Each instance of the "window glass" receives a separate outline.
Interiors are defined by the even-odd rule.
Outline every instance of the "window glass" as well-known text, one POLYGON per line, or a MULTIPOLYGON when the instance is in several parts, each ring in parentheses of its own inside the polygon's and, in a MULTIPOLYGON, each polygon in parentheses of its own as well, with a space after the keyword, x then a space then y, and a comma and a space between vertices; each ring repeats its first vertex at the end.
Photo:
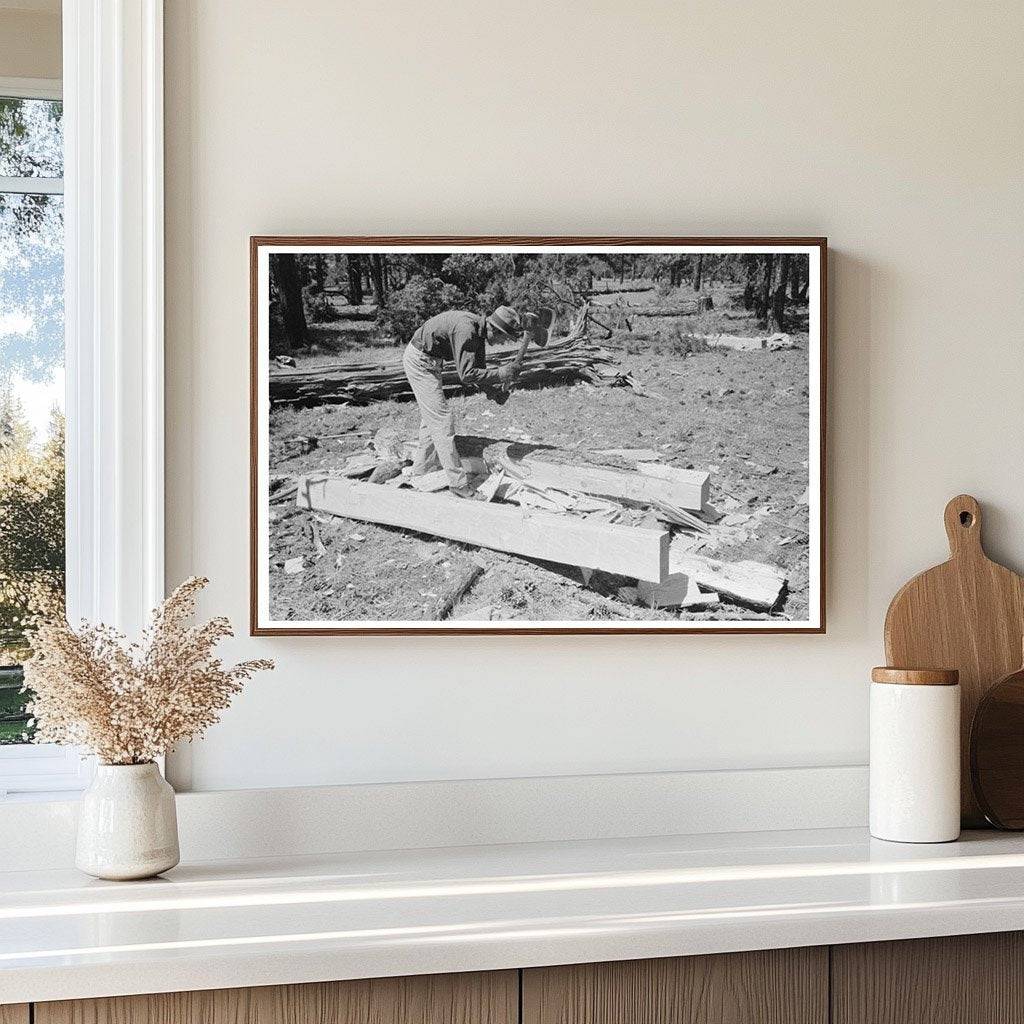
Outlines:
POLYGON ((0 744, 22 743, 31 738, 31 723, 26 713, 20 664, 30 653, 25 636, 25 624, 35 614, 63 610, 65 554, 64 501, 63 199, 59 177, 62 171, 60 102, 0 98, 0 744))
POLYGON ((59 101, 0 97, 0 177, 27 177, 62 178, 63 172, 62 106, 59 101))

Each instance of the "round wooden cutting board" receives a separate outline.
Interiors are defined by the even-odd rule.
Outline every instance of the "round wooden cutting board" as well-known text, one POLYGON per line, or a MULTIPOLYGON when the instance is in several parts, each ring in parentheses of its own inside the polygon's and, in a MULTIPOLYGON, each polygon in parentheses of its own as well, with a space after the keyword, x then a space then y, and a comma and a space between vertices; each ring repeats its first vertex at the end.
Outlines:
POLYGON ((970 731, 976 708, 989 687, 1019 667, 1024 623, 1024 578, 987 558, 982 547, 982 514, 978 502, 969 495, 958 495, 947 504, 944 517, 951 559, 912 578, 893 598, 886 615, 884 636, 887 665, 898 667, 959 669, 962 695, 961 742, 961 814, 964 827, 985 826, 985 818, 972 792, 970 764, 970 731))
POLYGON ((970 759, 973 793, 987 820, 996 827, 1015 830, 1024 829, 1024 667, 991 686, 979 703, 971 729, 970 759))

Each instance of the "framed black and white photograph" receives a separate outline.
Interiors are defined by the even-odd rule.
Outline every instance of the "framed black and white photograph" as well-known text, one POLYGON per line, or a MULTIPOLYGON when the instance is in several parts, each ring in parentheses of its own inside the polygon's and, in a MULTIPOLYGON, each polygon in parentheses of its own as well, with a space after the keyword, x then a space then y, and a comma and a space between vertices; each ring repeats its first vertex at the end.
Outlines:
POLYGON ((254 237, 251 241, 251 630, 256 635, 378 633, 824 632, 825 240, 817 238, 410 238, 254 237))

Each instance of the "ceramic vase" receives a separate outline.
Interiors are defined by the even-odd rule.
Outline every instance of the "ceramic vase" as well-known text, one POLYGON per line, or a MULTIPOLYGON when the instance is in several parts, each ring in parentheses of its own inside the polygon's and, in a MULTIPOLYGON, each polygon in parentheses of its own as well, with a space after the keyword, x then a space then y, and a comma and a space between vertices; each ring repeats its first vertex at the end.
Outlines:
POLYGON ((180 861, 174 791, 162 776, 156 764, 151 762, 137 765, 98 765, 92 783, 81 798, 76 855, 76 865, 83 872, 102 879, 127 880, 152 877, 175 866, 180 861))

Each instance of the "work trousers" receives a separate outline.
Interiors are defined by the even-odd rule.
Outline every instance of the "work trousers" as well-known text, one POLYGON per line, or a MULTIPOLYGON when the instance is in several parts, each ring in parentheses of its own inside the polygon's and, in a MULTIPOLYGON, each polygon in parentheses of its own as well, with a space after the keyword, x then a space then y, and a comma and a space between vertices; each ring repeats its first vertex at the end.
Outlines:
POLYGON ((421 420, 417 451, 412 470, 414 476, 442 468, 446 471, 450 487, 465 488, 468 484, 468 474, 462 466, 455 442, 455 430, 453 414, 443 391, 442 380, 443 361, 426 354, 409 343, 403 357, 403 366, 419 408, 421 420))

